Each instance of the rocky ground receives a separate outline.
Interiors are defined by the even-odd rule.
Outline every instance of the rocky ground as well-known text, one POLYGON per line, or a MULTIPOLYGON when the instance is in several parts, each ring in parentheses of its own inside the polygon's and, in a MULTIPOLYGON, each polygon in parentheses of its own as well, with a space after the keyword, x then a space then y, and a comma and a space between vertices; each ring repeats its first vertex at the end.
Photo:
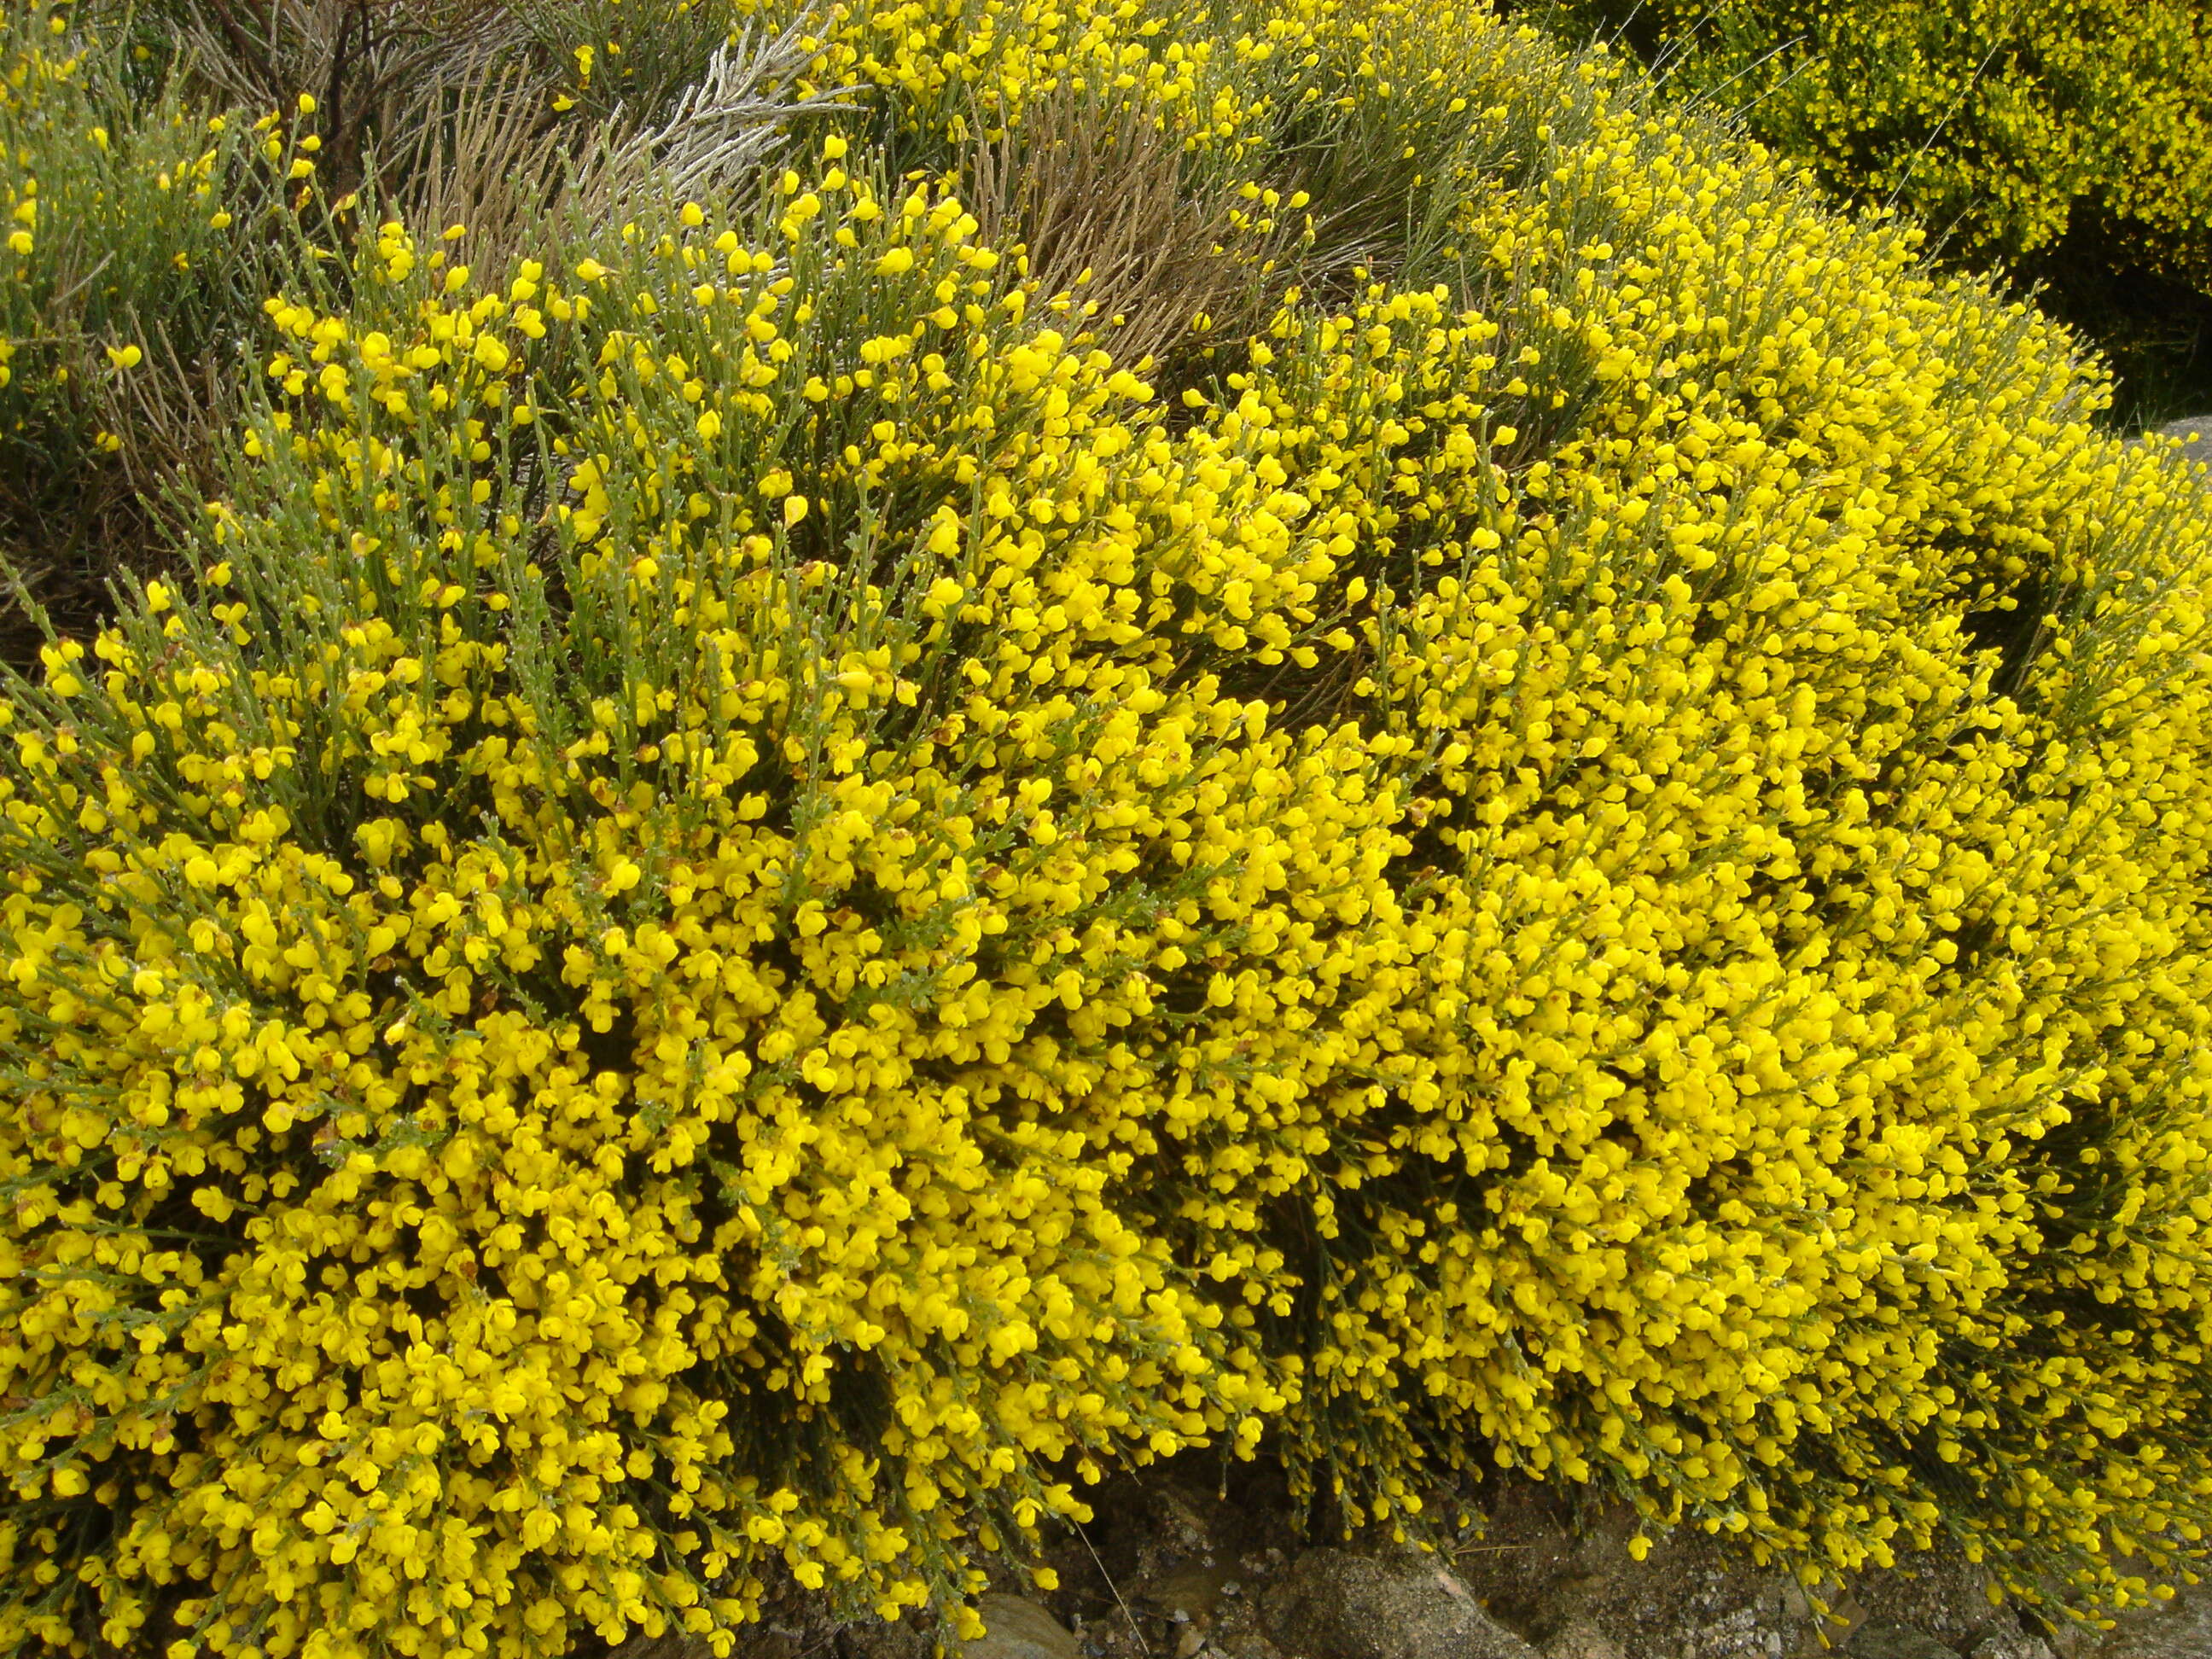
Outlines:
MULTIPOLYGON (((1640 1564, 1626 1548, 1635 1527, 1625 1512, 1571 1512, 1551 1487, 1492 1481, 1463 1543, 1428 1553, 1364 1540, 1340 1547, 1301 1540, 1281 1489, 1242 1469, 1232 1489, 1217 1490, 1171 1476, 1111 1486, 1094 1498, 1095 1519, 1049 1551, 1060 1585, 1050 1594, 990 1594, 981 1604, 989 1631, 957 1659, 2212 1659, 2212 1586, 2121 1618, 2111 1632, 2045 1625, 2031 1613, 1990 1603, 1984 1575, 1962 1562, 1927 1560, 1856 1579, 1819 1611, 1785 1573, 1764 1570, 1701 1532, 1662 1538, 1640 1564)), ((933 1639, 921 1624, 831 1626, 809 1616, 799 1601, 748 1633, 734 1659, 930 1659, 933 1639)), ((674 1643, 635 1650, 620 1659, 705 1659, 674 1643)))

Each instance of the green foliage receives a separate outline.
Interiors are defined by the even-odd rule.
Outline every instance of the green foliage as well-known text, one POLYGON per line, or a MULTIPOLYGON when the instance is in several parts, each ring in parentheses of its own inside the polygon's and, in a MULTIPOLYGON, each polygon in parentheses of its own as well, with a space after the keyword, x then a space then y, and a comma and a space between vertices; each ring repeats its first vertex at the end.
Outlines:
POLYGON ((2051 304, 2109 343, 2150 400, 2204 397, 2212 372, 2212 13, 2192 0, 1540 0, 1522 9, 1574 36, 1621 33, 1648 57, 1663 60, 1672 85, 1742 112, 1751 131, 1853 202, 1895 204, 1927 222, 1972 261, 2002 261, 2049 289, 2051 304))
POLYGON ((94 583, 114 572, 112 548, 143 539, 136 494, 198 453, 210 418, 222 419, 242 332, 252 325, 289 233, 284 178, 296 153, 280 134, 191 105, 167 75, 153 72, 120 42, 70 33, 64 16, 42 7, 11 7, 0 22, 0 203, 8 215, 0 290, 0 541, 28 563, 49 598, 76 613, 86 575, 94 583))
POLYGON ((485 240, 441 204, 489 199, 495 145, 423 146, 428 186, 281 281, 251 326, 255 385, 216 448, 211 497, 96 635, 52 638, 0 714, 0 1651, 247 1659, 533 1656, 681 1631, 727 1652, 778 1578, 856 1613, 958 1607, 1114 1467, 1267 1452, 1335 1520, 1414 1530, 1433 1482, 1500 1463, 1594 1488, 1819 1577, 1948 1540, 2021 1594, 2128 1599, 2204 1559, 2212 1515, 2212 617, 2199 579, 2212 539, 2195 476, 2096 432, 2111 386, 2047 319, 1920 263, 1916 230, 1838 216, 1808 184, 1626 72, 1450 0, 1223 2, 1194 41, 1119 0, 902 0, 781 27, 760 78, 719 50, 652 127, 592 120, 593 162, 522 175, 485 240), (1057 228, 1042 288, 962 199, 979 144, 1055 161, 1000 225, 1057 228), (1085 249, 1143 246, 1103 186, 1126 156, 1182 254, 1085 276, 1085 249), (839 129, 785 142, 780 119, 850 87, 839 129))

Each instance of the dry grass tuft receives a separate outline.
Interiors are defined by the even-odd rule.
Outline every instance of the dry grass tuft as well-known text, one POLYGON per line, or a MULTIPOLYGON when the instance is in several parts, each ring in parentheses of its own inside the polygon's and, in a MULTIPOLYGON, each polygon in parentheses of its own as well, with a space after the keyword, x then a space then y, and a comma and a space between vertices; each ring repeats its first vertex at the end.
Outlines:
POLYGON ((1299 238, 1282 223, 1263 228, 1233 191, 1187 179, 1182 145, 1158 112, 1141 105, 1065 89, 1039 101, 1006 137, 978 143, 969 161, 967 199, 986 242, 1025 248, 1028 272, 1046 295, 1066 295, 1085 307, 1102 343, 1125 364, 1163 360, 1195 332, 1241 337, 1263 325, 1297 269, 1299 238))
POLYGON ((327 160, 324 183, 334 194, 361 184, 360 157, 382 137, 409 133, 441 89, 471 82, 531 46, 534 39, 522 19, 501 0, 168 0, 169 28, 188 81, 212 104, 290 111, 302 92, 317 100, 316 124, 327 160))
POLYGON ((435 237, 453 227, 466 228, 470 258, 489 268, 502 268, 515 258, 561 192, 573 164, 546 83, 524 63, 514 59, 479 64, 463 74, 432 81, 417 95, 418 118, 395 142, 372 151, 368 167, 383 188, 387 211, 422 234, 435 237))
POLYGON ((372 165, 398 217, 429 236, 464 226, 468 258, 481 270, 506 270, 542 236, 549 216, 606 226, 672 199, 734 207, 751 194, 797 117, 848 108, 835 92, 798 96, 788 90, 810 60, 804 18, 778 33, 750 27, 710 52, 701 76, 657 117, 636 117, 619 105, 602 120, 562 120, 550 100, 553 85, 521 57, 481 58, 466 78, 437 78, 425 84, 408 135, 376 155, 372 165))
POLYGON ((98 400, 102 426, 119 444, 112 457, 123 486, 166 532, 178 536, 198 520, 200 505, 216 493, 222 473, 222 459, 254 371, 241 339, 231 351, 212 349, 188 356, 179 354, 167 337, 155 331, 147 345, 150 372, 106 377, 100 384, 98 400))
POLYGON ((713 52, 703 71, 661 115, 630 121, 619 108, 609 125, 606 141, 581 161, 568 187, 568 206, 599 222, 614 222, 648 202, 684 201, 734 203, 751 191, 796 118, 854 108, 842 99, 850 88, 801 95, 792 90, 815 54, 803 43, 819 23, 804 15, 777 33, 750 25, 713 52))

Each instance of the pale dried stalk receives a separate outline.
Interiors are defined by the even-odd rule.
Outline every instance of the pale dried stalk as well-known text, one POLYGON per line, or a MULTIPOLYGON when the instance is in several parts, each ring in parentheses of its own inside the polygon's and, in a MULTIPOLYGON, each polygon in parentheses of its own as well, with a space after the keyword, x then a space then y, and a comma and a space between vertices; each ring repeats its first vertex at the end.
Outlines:
POLYGON ((1117 359, 1132 366, 1163 357, 1206 318, 1216 332, 1242 335, 1264 322, 1282 285, 1295 241, 1287 232, 1240 229, 1234 216, 1242 204, 1233 191, 1187 185, 1180 141, 1156 112, 1135 102, 1108 104, 1085 94, 1062 91, 1034 105, 1007 136, 978 144, 969 165, 968 198, 986 242, 1025 249, 1030 276, 1046 296, 1066 295, 1089 310, 1093 331, 1117 359))
POLYGON ((647 200, 728 201, 743 199, 757 183, 795 118, 854 108, 841 100, 851 88, 797 96, 790 90, 814 58, 805 45, 812 19, 802 16, 773 36, 752 27, 714 52, 702 76, 659 119, 627 128, 618 110, 607 142, 583 160, 568 185, 568 206, 599 222, 613 222, 647 200))

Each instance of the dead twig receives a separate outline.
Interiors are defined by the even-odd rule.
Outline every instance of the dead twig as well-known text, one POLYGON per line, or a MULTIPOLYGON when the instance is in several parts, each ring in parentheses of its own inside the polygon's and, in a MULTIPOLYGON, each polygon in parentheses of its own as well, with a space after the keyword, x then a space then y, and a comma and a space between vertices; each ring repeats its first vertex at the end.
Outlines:
POLYGON ((1152 1650, 1134 1615, 1080 1523, 1071 1521, 1075 1531, 1085 1545, 1101 1576, 1129 1625, 1143 1652, 1150 1656, 1152 1650))

